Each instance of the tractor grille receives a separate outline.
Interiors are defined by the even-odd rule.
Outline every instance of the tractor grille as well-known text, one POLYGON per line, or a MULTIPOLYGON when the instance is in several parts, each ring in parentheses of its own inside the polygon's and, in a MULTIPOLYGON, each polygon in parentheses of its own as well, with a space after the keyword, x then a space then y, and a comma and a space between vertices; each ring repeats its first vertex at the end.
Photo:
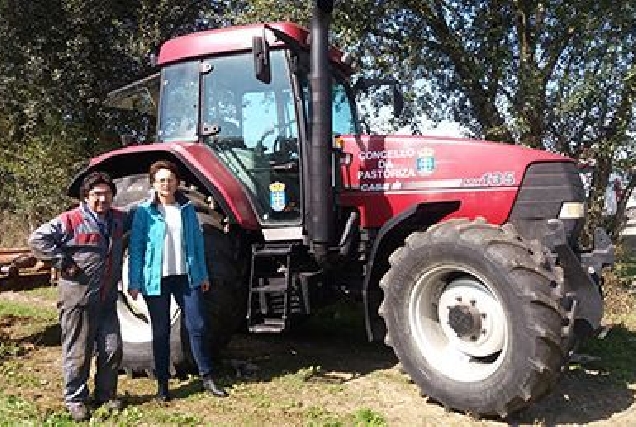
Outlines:
MULTIPOLYGON (((528 168, 522 182, 514 205, 508 220, 513 223, 524 237, 531 239, 541 239, 545 232, 546 219, 557 219, 563 202, 583 202, 585 198, 585 191, 575 164, 568 162, 558 163, 557 162, 532 164, 528 168)), ((565 219, 563 223, 570 246, 577 247, 577 243, 583 224, 583 219, 565 219)))

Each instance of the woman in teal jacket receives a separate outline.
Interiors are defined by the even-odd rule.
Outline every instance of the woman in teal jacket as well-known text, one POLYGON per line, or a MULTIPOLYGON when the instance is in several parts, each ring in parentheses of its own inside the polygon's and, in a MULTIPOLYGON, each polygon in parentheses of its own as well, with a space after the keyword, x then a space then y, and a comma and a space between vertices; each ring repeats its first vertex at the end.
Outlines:
POLYGON ((172 294, 183 312, 190 340, 190 346, 206 391, 216 396, 227 396, 226 392, 215 384, 211 376, 212 367, 209 353, 205 344, 205 318, 202 292, 209 291, 209 282, 204 250, 203 235, 193 206, 185 196, 177 190, 179 181, 178 169, 174 163, 167 161, 159 161, 152 164, 149 171, 149 178, 156 195, 138 206, 134 214, 129 245, 129 294, 135 301, 141 291, 148 308, 151 320, 153 341, 152 345, 158 388, 157 397, 164 402, 170 400, 168 385, 170 350, 170 303, 172 294))

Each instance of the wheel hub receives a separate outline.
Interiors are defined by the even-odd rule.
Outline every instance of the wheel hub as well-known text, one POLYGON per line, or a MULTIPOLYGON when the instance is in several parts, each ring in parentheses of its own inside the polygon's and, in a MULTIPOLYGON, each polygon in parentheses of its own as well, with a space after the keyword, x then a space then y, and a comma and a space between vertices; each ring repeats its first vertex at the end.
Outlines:
POLYGON ((473 277, 456 279, 444 286, 437 298, 439 302, 434 306, 438 314, 439 326, 450 346, 469 357, 488 357, 501 350, 504 344, 506 327, 505 316, 499 302, 492 292, 478 280, 473 277))
POLYGON ((475 307, 467 305, 457 305, 449 307, 448 320, 448 324, 460 339, 469 339, 475 342, 482 330, 481 314, 475 307))

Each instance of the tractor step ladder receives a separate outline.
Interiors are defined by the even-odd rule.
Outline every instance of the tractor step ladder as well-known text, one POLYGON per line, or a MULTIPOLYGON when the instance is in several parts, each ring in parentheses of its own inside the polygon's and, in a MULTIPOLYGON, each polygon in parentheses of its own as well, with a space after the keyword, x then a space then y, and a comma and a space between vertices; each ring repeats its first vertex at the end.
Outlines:
POLYGON ((293 306, 298 304, 297 297, 292 296, 292 253, 294 249, 294 244, 261 244, 252 245, 252 256, 248 298, 247 317, 248 328, 250 332, 261 333, 278 333, 283 331, 288 327, 290 314, 293 306))

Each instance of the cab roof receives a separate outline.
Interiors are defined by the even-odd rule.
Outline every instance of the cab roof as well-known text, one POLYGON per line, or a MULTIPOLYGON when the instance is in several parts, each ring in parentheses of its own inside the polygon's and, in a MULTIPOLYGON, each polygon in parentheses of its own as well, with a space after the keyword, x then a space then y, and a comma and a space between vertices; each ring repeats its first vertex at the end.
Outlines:
MULTIPOLYGON (((207 56, 252 50, 252 37, 257 36, 265 36, 271 47, 281 47, 285 44, 276 38, 274 32, 266 30, 266 26, 272 27, 283 32, 297 42, 302 48, 309 49, 310 31, 306 28, 294 23, 282 22, 283 23, 255 24, 243 26, 234 26, 192 33, 169 40, 162 45, 158 60, 159 66, 183 60, 207 56)), ((349 69, 348 65, 343 62, 343 52, 333 47, 330 51, 330 60, 344 71, 349 69)))

